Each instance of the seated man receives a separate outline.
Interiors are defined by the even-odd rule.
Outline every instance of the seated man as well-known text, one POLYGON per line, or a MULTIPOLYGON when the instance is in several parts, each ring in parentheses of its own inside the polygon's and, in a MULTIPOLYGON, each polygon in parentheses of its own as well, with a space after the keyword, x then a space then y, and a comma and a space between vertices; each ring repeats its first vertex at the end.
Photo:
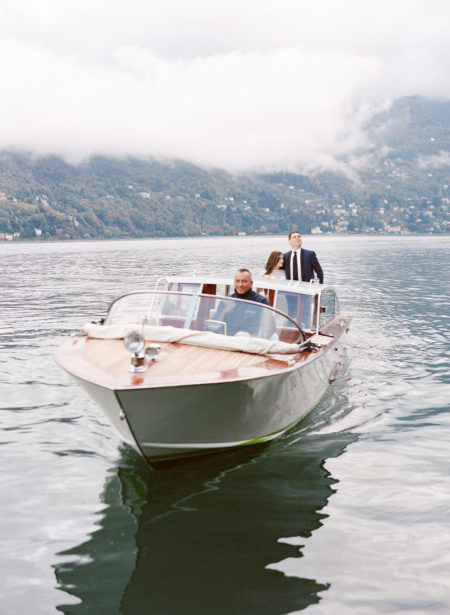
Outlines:
MULTIPOLYGON (((260 326, 261 309, 252 306, 244 303, 227 301, 223 301, 219 306, 214 317, 215 320, 226 322, 228 335, 234 335, 238 332, 243 331, 247 332, 252 335, 258 335, 260 326)), ((235 291, 231 297, 268 305, 270 305, 266 297, 252 290, 252 285, 253 281, 249 269, 240 268, 236 273, 234 277, 234 283, 235 291)))

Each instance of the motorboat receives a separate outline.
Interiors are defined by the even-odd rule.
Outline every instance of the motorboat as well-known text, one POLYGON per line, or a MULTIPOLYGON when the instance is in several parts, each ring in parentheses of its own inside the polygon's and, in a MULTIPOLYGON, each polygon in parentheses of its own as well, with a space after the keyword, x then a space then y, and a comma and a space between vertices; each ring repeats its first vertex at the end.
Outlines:
POLYGON ((152 464, 167 460, 271 441, 290 429, 315 407, 343 366, 346 352, 345 340, 352 317, 341 313, 335 289, 321 284, 263 278, 255 280, 252 288, 267 297, 269 305, 232 297, 234 290, 233 279, 192 275, 160 278, 153 289, 130 292, 113 300, 104 318, 84 325, 80 332, 75 332, 56 349, 55 358, 58 365, 71 375, 100 406, 123 441, 136 449, 152 464))

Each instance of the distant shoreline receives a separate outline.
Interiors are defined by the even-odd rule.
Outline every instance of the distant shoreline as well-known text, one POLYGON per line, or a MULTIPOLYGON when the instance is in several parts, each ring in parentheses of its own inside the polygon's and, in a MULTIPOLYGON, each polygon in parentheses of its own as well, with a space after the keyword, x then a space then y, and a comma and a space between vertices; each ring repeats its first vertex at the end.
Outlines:
MULTIPOLYGON (((109 238, 105 237, 89 238, 48 238, 44 239, 36 238, 25 238, 21 239, 17 238, 12 240, 0 239, 0 245, 30 244, 79 243, 112 242, 141 241, 155 240, 153 241, 175 240, 179 239, 183 240, 196 239, 214 239, 233 238, 246 239, 256 237, 286 237, 288 233, 270 233, 268 234, 256 233, 254 234, 238 235, 234 234, 224 235, 203 235, 158 237, 154 236, 142 237, 129 237, 109 238)), ((331 237, 335 238, 361 237, 370 238, 389 237, 393 238, 406 237, 445 237, 450 236, 450 232, 430 233, 330 233, 314 234, 302 233, 302 236, 315 239, 331 237)))

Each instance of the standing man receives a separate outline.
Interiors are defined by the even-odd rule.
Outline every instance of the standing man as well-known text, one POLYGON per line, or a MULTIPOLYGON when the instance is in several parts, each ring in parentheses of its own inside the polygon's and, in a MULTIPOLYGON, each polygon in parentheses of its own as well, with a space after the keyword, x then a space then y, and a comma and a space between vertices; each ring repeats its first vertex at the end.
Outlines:
POLYGON ((300 280, 308 282, 314 278, 314 271, 317 275, 320 283, 323 284, 324 274, 316 255, 314 251, 306 250, 301 248, 302 244, 302 237, 298 231, 293 231, 288 235, 288 240, 292 250, 284 253, 284 267, 287 279, 300 280))

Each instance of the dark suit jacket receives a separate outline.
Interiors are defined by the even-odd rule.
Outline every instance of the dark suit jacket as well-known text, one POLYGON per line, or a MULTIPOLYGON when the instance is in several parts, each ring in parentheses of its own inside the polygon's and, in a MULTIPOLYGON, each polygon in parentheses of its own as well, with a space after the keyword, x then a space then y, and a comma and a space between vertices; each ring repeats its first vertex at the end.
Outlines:
MULTIPOLYGON (((300 256, 301 260, 302 276, 302 280, 307 282, 314 278, 314 272, 316 273, 320 283, 322 284, 324 279, 324 274, 316 255, 314 251, 306 250, 302 248, 300 256)), ((292 250, 283 255, 284 257, 284 267, 287 279, 292 279, 291 274, 291 269, 290 265, 292 250)))
MULTIPOLYGON (((266 310, 262 310, 258 307, 250 305, 244 302, 240 302, 222 301, 219 305, 214 316, 215 320, 226 322, 227 327, 226 331, 227 335, 234 335, 239 331, 245 331, 255 336, 259 335, 261 318, 266 310)), ((244 294, 239 294, 235 291, 230 297, 246 300, 250 302, 261 303, 266 305, 270 305, 268 299, 264 296, 251 289, 244 294)), ((270 334, 276 331, 274 326, 270 334)))

